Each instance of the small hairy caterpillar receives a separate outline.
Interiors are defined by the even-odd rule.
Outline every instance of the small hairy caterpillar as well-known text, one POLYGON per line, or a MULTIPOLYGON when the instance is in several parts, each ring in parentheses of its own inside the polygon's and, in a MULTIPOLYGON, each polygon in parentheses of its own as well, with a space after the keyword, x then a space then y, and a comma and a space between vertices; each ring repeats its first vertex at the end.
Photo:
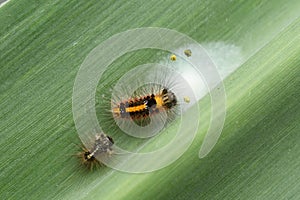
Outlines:
POLYGON ((165 88, 157 94, 153 94, 138 98, 133 99, 123 102, 122 102, 116 107, 112 110, 115 115, 122 118, 126 118, 130 117, 134 119, 137 119, 142 117, 146 117, 152 114, 157 113, 161 110, 164 109, 170 109, 175 106, 176 106, 177 102, 177 100, 175 94, 171 91, 165 88))
POLYGON ((109 88, 103 86, 96 97, 98 102, 97 109, 97 116, 102 126, 104 132, 110 132, 113 137, 120 137, 121 133, 117 133, 116 130, 121 131, 128 135, 140 138, 147 138, 156 135, 178 116, 180 116, 183 108, 187 103, 182 96, 189 96, 192 94, 186 84, 186 83, 176 71, 170 67, 163 66, 159 64, 145 64, 132 69, 123 74, 119 80, 109 88))
POLYGON ((95 142, 94 140, 92 148, 89 149, 85 147, 82 147, 83 152, 78 153, 78 156, 81 160, 83 165, 87 166, 89 169, 93 169, 95 166, 99 166, 102 165, 98 157, 98 160, 97 157, 105 156, 109 156, 113 153, 112 148, 112 147, 114 143, 113 139, 109 136, 103 133, 99 133, 101 134, 96 135, 95 142))

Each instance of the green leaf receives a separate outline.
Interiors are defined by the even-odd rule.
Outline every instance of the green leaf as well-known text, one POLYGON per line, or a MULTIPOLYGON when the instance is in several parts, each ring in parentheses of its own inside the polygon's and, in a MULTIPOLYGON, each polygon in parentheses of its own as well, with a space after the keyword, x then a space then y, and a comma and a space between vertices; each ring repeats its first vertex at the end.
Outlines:
MULTIPOLYGON (((0 163, 0 199, 7 199, 300 199, 300 163, 299 159, 300 149, 300 108, 299 104, 300 74, 300 2, 295 0, 283 2, 278 0, 268 1, 255 0, 251 1, 165 1, 161 2, 145 1, 58 1, 12 0, 0 8, 0 146, 2 153, 0 163), (237 56, 239 68, 224 80, 227 95, 226 120, 222 135, 214 149, 203 160, 197 157, 209 123, 209 118, 200 118, 201 126, 191 147, 176 162, 161 170, 144 174, 130 174, 107 168, 91 171, 84 168, 75 156, 81 143, 74 125, 72 111, 72 95, 75 78, 81 64, 91 50, 114 34, 138 27, 162 27, 176 30, 189 36, 204 46, 219 67, 228 66, 228 60, 235 61, 221 52, 220 47, 211 44, 222 44, 239 48, 237 56)), ((202 116, 209 116, 209 97, 207 96, 198 103, 203 110, 202 116)), ((149 59, 146 51, 140 53, 140 60, 149 59)), ((133 148, 136 144, 128 142, 126 146, 133 148)))

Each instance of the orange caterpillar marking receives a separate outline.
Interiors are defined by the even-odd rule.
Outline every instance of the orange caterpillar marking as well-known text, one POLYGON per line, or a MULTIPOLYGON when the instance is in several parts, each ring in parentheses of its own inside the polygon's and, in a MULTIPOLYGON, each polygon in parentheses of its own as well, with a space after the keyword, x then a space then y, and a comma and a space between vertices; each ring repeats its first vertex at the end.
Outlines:
POLYGON ((161 108, 159 107, 163 107, 164 103, 163 102, 162 95, 158 95, 155 97, 156 103, 157 101, 156 107, 161 108))
POLYGON ((131 113, 132 112, 136 112, 146 109, 146 106, 147 105, 143 104, 142 105, 131 107, 126 108, 126 112, 131 113))

